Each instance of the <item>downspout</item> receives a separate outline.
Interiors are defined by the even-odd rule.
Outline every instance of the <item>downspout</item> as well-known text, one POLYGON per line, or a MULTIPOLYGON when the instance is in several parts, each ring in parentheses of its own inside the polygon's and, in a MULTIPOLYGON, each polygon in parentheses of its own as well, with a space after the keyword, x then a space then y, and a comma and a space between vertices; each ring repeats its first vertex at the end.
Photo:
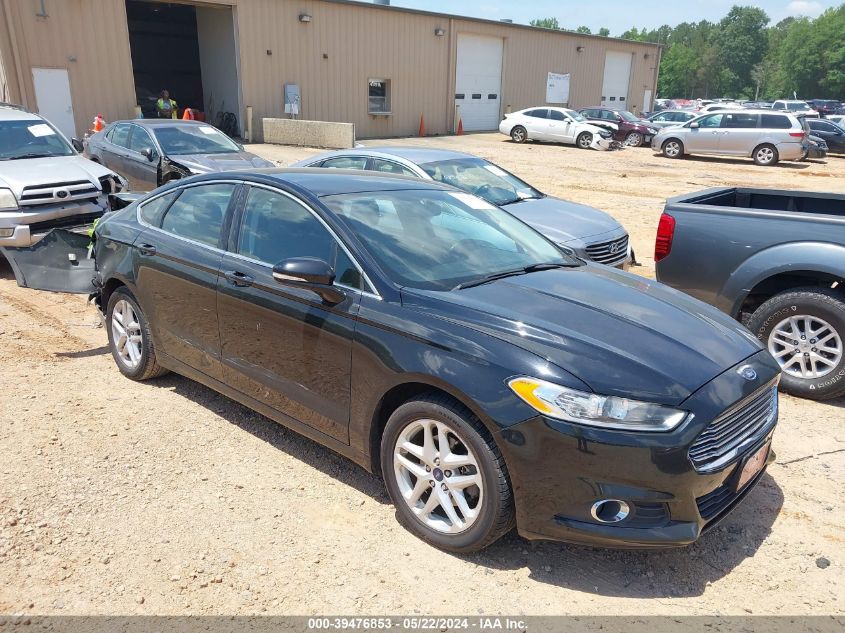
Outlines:
POLYGON ((657 44, 657 58, 654 70, 654 76, 652 104, 658 96, 657 87, 658 89, 659 70, 662 58, 663 45, 657 44))
POLYGON ((19 53, 15 31, 12 22, 12 17, 9 0, 3 0, 4 13, 10 41, 11 45, 11 53, 13 58, 18 89, 18 96, 22 105, 29 106, 26 102, 22 68, 20 64, 19 53))

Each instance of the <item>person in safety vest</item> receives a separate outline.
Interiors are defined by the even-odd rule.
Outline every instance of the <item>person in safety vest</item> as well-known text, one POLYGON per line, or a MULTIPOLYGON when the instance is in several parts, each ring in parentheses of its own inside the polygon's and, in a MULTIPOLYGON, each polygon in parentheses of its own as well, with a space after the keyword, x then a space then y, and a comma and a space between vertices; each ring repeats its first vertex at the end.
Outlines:
POLYGON ((171 99, 167 90, 163 90, 156 104, 156 110, 159 118, 177 119, 177 104, 175 100, 171 99))

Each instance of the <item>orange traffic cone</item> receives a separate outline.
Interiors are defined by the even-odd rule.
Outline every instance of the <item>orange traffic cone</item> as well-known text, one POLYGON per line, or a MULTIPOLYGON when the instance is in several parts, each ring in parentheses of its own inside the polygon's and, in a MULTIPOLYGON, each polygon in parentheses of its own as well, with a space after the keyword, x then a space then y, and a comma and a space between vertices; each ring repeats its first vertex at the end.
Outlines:
POLYGON ((459 118, 457 130, 456 134, 459 135, 463 135, 464 133, 463 129, 462 120, 463 119, 459 118))
POLYGON ((424 120, 423 115, 421 115, 418 135, 421 137, 427 136, 426 135, 424 120))
POLYGON ((195 117, 191 108, 185 108, 183 112, 183 116, 182 119, 185 120, 195 120, 195 117))
POLYGON ((103 130, 105 126, 105 122, 101 114, 98 113, 95 118, 93 122, 93 129, 95 133, 103 130))

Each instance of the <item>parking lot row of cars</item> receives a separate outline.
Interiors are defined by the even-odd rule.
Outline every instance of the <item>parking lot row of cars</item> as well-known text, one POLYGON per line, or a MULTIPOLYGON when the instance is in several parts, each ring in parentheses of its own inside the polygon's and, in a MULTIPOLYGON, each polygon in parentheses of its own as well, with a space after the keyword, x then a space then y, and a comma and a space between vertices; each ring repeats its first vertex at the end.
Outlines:
MULTIPOLYGON (((828 386, 818 397, 834 397, 845 383, 842 348, 845 306, 836 291, 837 273, 829 271, 816 282, 828 286, 825 314, 788 312, 763 343, 730 314, 662 284, 625 272, 630 250, 625 230, 602 212, 549 197, 498 166, 471 155, 440 150, 368 148, 318 155, 291 169, 220 168, 226 162, 186 159, 197 140, 208 135, 220 155, 240 153, 208 125, 177 122, 159 127, 127 122, 126 149, 156 165, 156 184, 167 169, 168 182, 139 195, 115 191, 132 177, 127 162, 91 166, 90 188, 67 202, 68 208, 83 202, 111 208, 89 233, 55 230, 24 248, 3 248, 21 286, 90 294, 103 315, 112 355, 119 371, 132 380, 149 380, 171 371, 198 381, 382 474, 401 524, 424 540, 448 551, 467 552, 486 547, 515 526, 523 536, 611 546, 660 547, 692 543, 741 502, 774 459, 771 443, 778 416, 778 386, 783 371, 809 368, 828 386), (152 148, 131 144, 140 129, 152 148)), ((21 130, 2 150, 9 163, 23 163, 43 180, 56 177, 36 161, 85 161, 47 121, 15 110, 4 115, 21 130)), ((10 188, 2 220, 31 225, 40 204, 59 205, 76 190, 64 181, 40 185, 39 205, 10 188)), ((678 264, 691 237, 685 226, 663 219, 657 236, 656 258, 678 264)), ((738 192, 695 209, 715 212, 715 204, 755 207, 763 203, 738 192)), ((124 123, 117 123, 88 144, 107 148, 124 123)), ((779 282, 759 287, 754 299, 790 288, 779 282)), ((842 197, 831 197, 825 215, 842 213, 842 197)))

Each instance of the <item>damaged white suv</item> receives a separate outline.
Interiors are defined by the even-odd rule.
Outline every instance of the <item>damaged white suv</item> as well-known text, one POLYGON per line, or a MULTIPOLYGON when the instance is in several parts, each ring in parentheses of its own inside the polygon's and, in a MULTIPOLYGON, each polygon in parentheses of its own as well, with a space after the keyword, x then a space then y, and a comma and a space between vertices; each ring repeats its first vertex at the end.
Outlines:
POLYGON ((0 105, 0 247, 30 247, 52 228, 70 228, 89 225, 108 210, 108 194, 120 191, 125 186, 125 180, 110 170, 79 155, 64 136, 50 123, 40 116, 13 106, 0 105))

